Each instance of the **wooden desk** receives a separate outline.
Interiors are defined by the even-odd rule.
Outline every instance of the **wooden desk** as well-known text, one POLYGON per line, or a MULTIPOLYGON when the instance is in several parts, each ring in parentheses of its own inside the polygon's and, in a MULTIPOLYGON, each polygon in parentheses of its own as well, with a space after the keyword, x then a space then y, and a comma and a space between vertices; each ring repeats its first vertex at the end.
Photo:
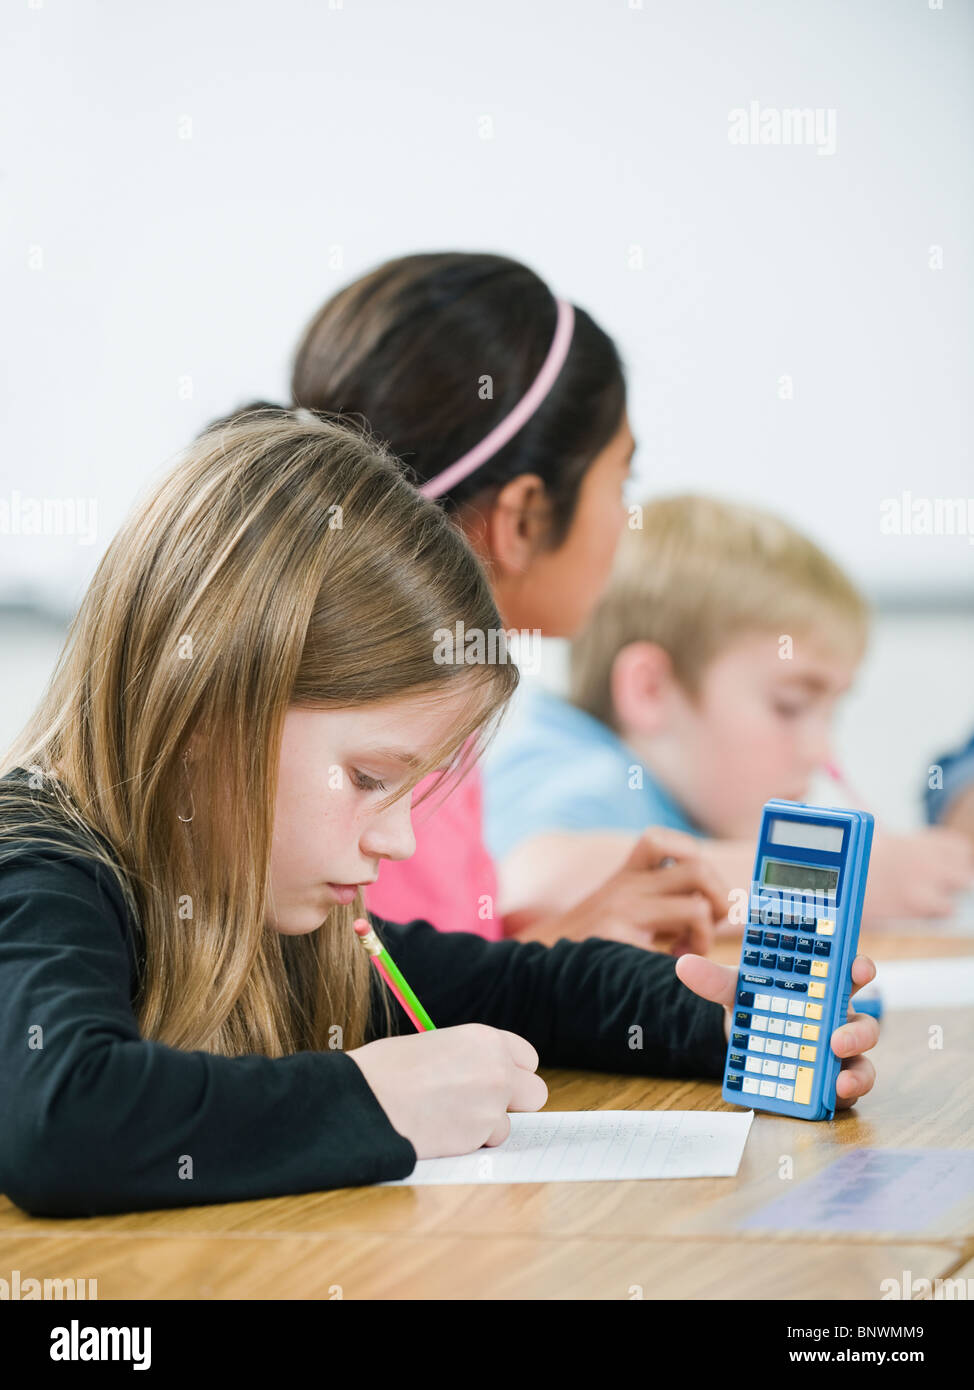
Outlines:
MULTIPOLYGON (((30 1218, 0 1197, 0 1277, 18 1268, 22 1278, 98 1278, 98 1298, 663 1298, 879 1298, 881 1281, 910 1269, 913 1280, 968 1276, 974 1255, 974 1203, 914 1234, 823 1235, 741 1230, 740 1221, 785 1191, 778 1167, 783 1154, 792 1158, 794 1182, 800 1182, 855 1146, 969 1148, 974 1130, 974 1010, 890 1012, 874 1054, 880 1082, 855 1113, 843 1113, 833 1123, 809 1124, 757 1114, 736 1178, 633 1182, 350 1189, 286 1198, 67 1221, 30 1218), (944 1049, 930 1051, 927 1030, 932 1022, 945 1027, 944 1049)), ((616 1108, 725 1109, 718 1083, 621 1077, 591 1072, 547 1071, 551 1109, 616 1108)), ((974 938, 871 934, 863 936, 862 950, 878 959, 974 954, 974 938)), ((718 956, 736 963, 739 949, 724 942, 718 956)))

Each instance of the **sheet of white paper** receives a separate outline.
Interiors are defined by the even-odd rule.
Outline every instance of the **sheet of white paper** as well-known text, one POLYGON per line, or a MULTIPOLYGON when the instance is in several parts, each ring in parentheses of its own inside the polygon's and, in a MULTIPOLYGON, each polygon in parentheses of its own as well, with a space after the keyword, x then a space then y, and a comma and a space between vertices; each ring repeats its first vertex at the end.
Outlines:
POLYGON ((417 1185, 591 1181, 736 1175, 755 1112, 667 1111, 604 1111, 511 1113, 511 1133, 504 1144, 457 1157, 420 1160, 409 1177, 381 1185, 417 1185))
MULTIPOLYGON (((974 955, 967 956, 878 961, 875 988, 878 992, 884 1009, 895 1009, 974 1006, 974 955)), ((871 984, 861 992, 864 997, 874 989, 871 984)), ((858 995, 851 1000, 854 1007, 858 995)))

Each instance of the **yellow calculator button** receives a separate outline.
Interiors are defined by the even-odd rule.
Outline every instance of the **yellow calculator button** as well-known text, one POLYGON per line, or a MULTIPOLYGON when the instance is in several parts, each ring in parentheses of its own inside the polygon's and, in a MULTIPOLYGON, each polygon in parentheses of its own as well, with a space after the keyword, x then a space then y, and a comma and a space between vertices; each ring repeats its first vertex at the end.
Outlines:
POLYGON ((817 932, 822 935, 834 935, 835 923, 833 919, 822 918, 817 920, 817 932))
POLYGON ((805 1017, 812 1019, 821 1019, 823 1010, 820 1004, 807 1003, 805 1007, 805 1017))
POLYGON ((806 1104, 810 1102, 812 1081, 815 1068, 799 1067, 797 1071, 794 1094, 794 1103, 799 1104, 806 1104))
POLYGON ((818 1041, 820 1029, 817 1025, 810 1024, 804 1024, 802 1031, 802 1038, 808 1041, 818 1041))
POLYGON ((810 998, 822 999, 825 995, 825 985, 818 981, 810 981, 808 989, 808 994, 810 998))
POLYGON ((799 1060, 804 1061, 809 1061, 814 1062, 817 1055, 817 1049, 813 1046, 801 1046, 799 1052, 799 1060))
POLYGON ((828 973, 828 962, 815 960, 811 962, 810 971, 811 975, 823 978, 827 977, 828 973))

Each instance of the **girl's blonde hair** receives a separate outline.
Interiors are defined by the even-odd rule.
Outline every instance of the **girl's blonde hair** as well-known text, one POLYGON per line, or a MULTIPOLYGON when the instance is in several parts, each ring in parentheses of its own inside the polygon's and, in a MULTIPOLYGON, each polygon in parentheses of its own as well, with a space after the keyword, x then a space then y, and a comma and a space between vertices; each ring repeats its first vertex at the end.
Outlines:
POLYGON ((435 631, 458 623, 488 631, 501 625, 485 576, 471 551, 440 509, 409 486, 397 461, 365 433, 305 412, 253 411, 210 427, 130 516, 108 548, 76 615, 45 696, 0 767, 34 774, 0 783, 0 849, 64 842, 38 832, 38 808, 60 812, 86 840, 85 854, 112 869, 141 930, 144 961, 135 1007, 142 1035, 184 1049, 277 1056, 334 1045, 330 1028, 339 1024, 344 1048, 358 1046, 367 1034, 369 963, 351 928, 362 902, 332 909, 320 929, 305 935, 283 935, 267 925, 269 867, 280 742, 288 707, 342 708, 424 691, 431 698, 469 689, 464 717, 408 780, 407 791, 432 769, 449 763, 451 776, 467 767, 467 739, 500 712, 518 681, 513 664, 451 665, 434 661, 435 631), (190 744, 204 751, 184 764, 190 744))
POLYGON ((780 518, 765 511, 699 495, 679 495, 652 500, 636 512, 643 525, 624 532, 605 594, 585 627, 571 644, 571 701, 612 728, 617 728, 612 691, 612 666, 621 648, 638 640, 657 644, 668 653, 677 679, 689 694, 697 694, 704 670, 724 648, 739 637, 761 631, 776 635, 815 635, 820 642, 859 661, 867 640, 868 605, 845 574, 818 546, 780 518))

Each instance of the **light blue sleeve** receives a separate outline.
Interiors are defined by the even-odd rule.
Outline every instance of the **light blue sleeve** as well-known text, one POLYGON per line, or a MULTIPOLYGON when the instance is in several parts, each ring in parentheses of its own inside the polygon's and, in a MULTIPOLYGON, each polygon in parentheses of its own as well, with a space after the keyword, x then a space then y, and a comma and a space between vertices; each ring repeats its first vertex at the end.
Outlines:
POLYGON ((924 792, 925 809, 928 822, 934 824, 941 820, 949 804, 968 786, 974 781, 974 734, 962 749, 938 759, 942 772, 942 786, 938 788, 927 787, 924 792))
POLYGON ((511 748, 495 760, 487 759, 484 772, 485 831, 488 847, 495 860, 503 857, 525 839, 546 831, 628 830, 638 834, 647 824, 645 792, 629 789, 627 765, 613 754, 596 749, 586 757, 573 748, 570 763, 544 756, 543 750, 511 748))

